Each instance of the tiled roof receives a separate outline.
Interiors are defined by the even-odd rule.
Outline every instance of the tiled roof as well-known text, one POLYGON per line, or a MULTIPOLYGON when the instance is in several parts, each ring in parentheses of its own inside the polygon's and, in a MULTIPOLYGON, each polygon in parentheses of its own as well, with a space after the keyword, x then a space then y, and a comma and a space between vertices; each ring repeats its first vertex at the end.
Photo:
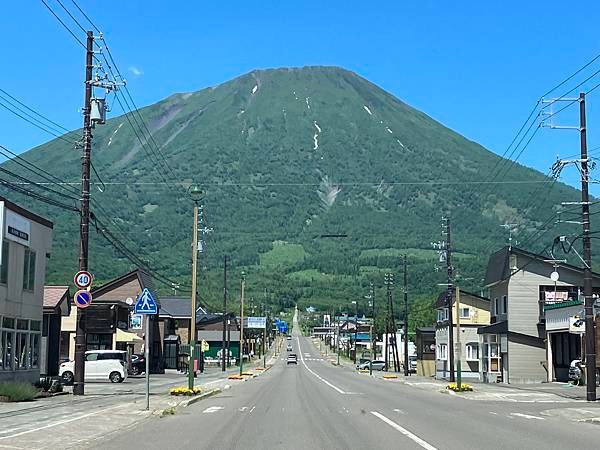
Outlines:
POLYGON ((46 308, 56 308, 60 303, 67 293, 70 287, 67 286, 44 286, 43 307, 46 308))
MULTIPOLYGON (((191 318, 191 298, 179 297, 161 297, 160 303, 161 302, 159 314, 160 317, 187 318, 191 318)), ((197 316, 206 313, 205 309, 201 307, 197 307, 197 316)))

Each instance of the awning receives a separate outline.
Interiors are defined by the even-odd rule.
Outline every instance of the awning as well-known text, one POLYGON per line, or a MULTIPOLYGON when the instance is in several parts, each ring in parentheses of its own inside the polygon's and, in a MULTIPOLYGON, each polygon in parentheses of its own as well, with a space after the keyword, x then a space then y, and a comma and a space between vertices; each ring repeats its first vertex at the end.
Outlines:
POLYGON ((143 341, 143 339, 133 333, 124 331, 118 328, 117 327, 116 338, 116 342, 120 342, 133 343, 139 341, 143 341))

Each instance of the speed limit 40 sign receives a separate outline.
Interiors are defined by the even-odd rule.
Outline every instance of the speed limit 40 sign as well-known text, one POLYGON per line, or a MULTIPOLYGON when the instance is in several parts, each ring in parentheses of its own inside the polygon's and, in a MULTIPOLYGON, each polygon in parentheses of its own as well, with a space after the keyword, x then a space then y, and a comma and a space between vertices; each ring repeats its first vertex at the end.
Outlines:
POLYGON ((91 286, 93 279, 92 274, 86 271, 80 271, 75 274, 74 279, 74 284, 80 289, 86 289, 90 286, 91 286))

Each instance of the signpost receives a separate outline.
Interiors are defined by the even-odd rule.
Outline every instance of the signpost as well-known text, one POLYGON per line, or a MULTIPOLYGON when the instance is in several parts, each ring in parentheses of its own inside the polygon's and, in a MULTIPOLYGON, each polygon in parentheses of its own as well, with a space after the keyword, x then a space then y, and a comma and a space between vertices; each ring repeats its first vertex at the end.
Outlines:
POLYGON ((75 293, 74 297, 74 301, 75 305, 79 308, 86 308, 91 305, 92 301, 92 293, 86 290, 80 290, 75 293))
POLYGON ((263 368, 266 368, 266 358, 265 354, 266 350, 264 344, 266 337, 266 317, 247 317, 247 328, 263 329, 263 368))
POLYGON ((144 350, 146 363, 146 410, 149 410, 149 365, 150 327, 150 315, 158 314, 158 306, 150 291, 145 287, 138 298, 134 307, 134 313, 139 314, 146 315, 145 334, 145 346, 144 350))

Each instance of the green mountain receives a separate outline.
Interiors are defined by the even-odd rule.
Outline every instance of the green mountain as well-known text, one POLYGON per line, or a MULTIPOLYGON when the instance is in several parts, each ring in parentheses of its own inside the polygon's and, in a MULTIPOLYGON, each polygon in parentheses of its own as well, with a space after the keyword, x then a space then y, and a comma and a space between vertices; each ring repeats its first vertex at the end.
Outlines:
MULTIPOLYGON (((93 188, 93 212, 131 249, 155 271, 186 284, 190 276, 190 246, 193 204, 185 192, 190 183, 197 183, 206 191, 205 208, 206 225, 214 229, 207 237, 200 281, 201 298, 213 307, 222 301, 222 257, 230 256, 231 297, 237 296, 241 266, 248 272, 248 297, 281 305, 346 305, 353 299, 362 300, 371 281, 377 286, 376 298, 383 299, 383 272, 394 271, 399 285, 402 255, 408 254, 411 299, 430 297, 444 281, 444 271, 435 271, 439 257, 430 242, 441 240, 441 216, 451 214, 456 269, 471 289, 479 287, 489 254, 507 242, 508 233, 500 224, 516 223, 516 238, 535 251, 545 247, 554 235, 549 231, 541 239, 535 234, 560 202, 579 199, 577 191, 560 183, 549 183, 540 172, 518 165, 496 179, 502 183, 486 184, 501 158, 444 126, 352 72, 337 67, 306 67, 254 71, 222 84, 193 93, 177 94, 140 110, 152 139, 140 133, 141 145, 130 123, 137 124, 136 116, 117 116, 94 130, 93 163, 104 183, 93 188)), ((77 266, 78 215, 9 193, 5 194, 55 221, 54 247, 47 281, 60 284, 70 280, 77 266)), ((63 180, 77 183, 80 177, 80 152, 58 139, 24 153, 25 158, 63 180)), ((131 263, 112 249, 101 236, 91 231, 91 267, 98 280, 106 280, 132 268, 131 263)), ((2 166, 35 179, 12 161, 2 166)), ((81 136, 80 130, 68 136, 81 136)))

